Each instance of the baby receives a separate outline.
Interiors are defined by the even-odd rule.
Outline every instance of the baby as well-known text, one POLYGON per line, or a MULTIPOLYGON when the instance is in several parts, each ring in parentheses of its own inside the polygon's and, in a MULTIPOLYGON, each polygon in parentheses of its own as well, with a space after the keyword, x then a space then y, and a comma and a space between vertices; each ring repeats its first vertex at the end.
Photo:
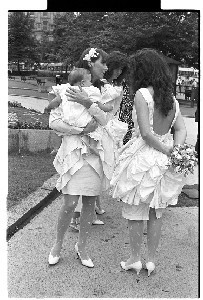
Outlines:
MULTIPOLYGON (((59 86, 53 87, 51 94, 57 95, 49 104, 43 112, 48 113, 51 111, 49 120, 49 124, 50 128, 55 129, 60 126, 60 134, 57 130, 57 135, 62 136, 67 130, 67 124, 77 127, 83 128, 92 120, 92 116, 90 115, 88 111, 83 105, 69 101, 68 97, 65 95, 66 89, 70 86, 75 86, 78 90, 80 86, 87 92, 88 96, 93 102, 98 104, 99 108, 105 112, 110 112, 113 108, 113 106, 109 104, 101 104, 101 95, 99 89, 93 86, 91 82, 91 75, 89 71, 85 69, 81 68, 76 68, 69 73, 68 81, 69 83, 59 86), (57 127, 55 128, 55 122, 57 122, 57 127)), ((96 137, 95 134, 91 134, 92 138, 96 137)), ((92 147, 90 145, 90 149, 94 151, 96 149, 91 149, 92 147)), ((57 152, 56 148, 54 152, 57 152)))

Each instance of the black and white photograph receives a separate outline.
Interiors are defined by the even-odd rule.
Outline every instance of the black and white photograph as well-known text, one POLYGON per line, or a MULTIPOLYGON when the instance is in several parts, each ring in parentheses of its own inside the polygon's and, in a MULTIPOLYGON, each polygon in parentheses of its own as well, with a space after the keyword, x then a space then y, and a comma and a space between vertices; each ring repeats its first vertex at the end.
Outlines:
POLYGON ((111 11, 103 12, 35 10, 7 10, 8 24, 8 59, 7 63, 8 91, 8 154, 7 158, 8 172, 8 189, 6 199, 6 224, 7 288, 8 298, 184 298, 200 298, 199 267, 199 219, 200 89, 200 9, 162 9, 151 11, 111 11))

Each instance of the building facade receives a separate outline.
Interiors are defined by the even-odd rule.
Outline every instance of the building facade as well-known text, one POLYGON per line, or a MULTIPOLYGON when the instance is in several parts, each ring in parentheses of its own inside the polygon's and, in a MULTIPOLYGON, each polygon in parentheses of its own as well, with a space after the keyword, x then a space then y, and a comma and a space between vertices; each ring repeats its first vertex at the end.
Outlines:
POLYGON ((34 29, 33 33, 38 41, 39 41, 42 39, 43 33, 47 33, 49 41, 52 41, 53 39, 52 33, 54 28, 54 17, 58 14, 62 14, 62 12, 37 12, 31 11, 33 12, 29 12, 31 18, 33 18, 35 22, 34 23, 34 29))

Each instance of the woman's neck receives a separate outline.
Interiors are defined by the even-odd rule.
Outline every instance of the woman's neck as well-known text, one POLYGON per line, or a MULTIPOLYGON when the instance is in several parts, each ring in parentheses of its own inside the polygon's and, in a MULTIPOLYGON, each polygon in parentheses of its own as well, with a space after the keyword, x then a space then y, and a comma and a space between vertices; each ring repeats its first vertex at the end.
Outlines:
POLYGON ((113 84, 113 82, 114 78, 112 77, 111 77, 107 80, 109 84, 113 84))

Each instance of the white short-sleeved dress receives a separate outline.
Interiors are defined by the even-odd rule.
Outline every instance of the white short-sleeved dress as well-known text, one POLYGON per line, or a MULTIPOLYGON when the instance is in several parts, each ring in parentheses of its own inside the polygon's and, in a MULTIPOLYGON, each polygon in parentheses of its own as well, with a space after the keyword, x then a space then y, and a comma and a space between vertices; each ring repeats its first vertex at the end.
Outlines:
POLYGON ((121 144, 124 137, 127 132, 128 128, 128 124, 119 120, 118 119, 119 114, 120 104, 122 100, 123 92, 123 87, 121 86, 115 86, 108 83, 107 82, 101 90, 102 94, 102 102, 103 104, 107 104, 107 103, 113 106, 113 110, 112 111, 108 113, 108 121, 106 126, 105 127, 111 135, 114 141, 114 151, 117 157, 117 153, 118 147, 121 144))
MULTIPOLYGON (((135 131, 133 134, 132 139, 125 144, 119 151, 119 158, 110 184, 113 186, 113 198, 123 201, 123 205, 122 214, 124 218, 131 220, 149 220, 149 209, 154 207, 157 219, 161 217, 164 209, 169 205, 173 205, 177 204, 178 196, 180 193, 184 184, 184 176, 180 174, 175 173, 172 169, 167 167, 168 161, 168 156, 148 145, 142 138, 137 121, 135 107, 133 110, 133 119, 135 126, 135 131)), ((156 134, 153 130, 153 124, 154 102, 153 98, 147 88, 141 88, 139 90, 146 101, 149 109, 149 118, 151 131, 161 142, 167 145, 173 145, 173 137, 169 129, 169 132, 163 135, 156 134)), ((174 119, 170 127, 172 127, 175 122, 179 112, 179 105, 177 100, 175 98, 176 110, 174 119)))

